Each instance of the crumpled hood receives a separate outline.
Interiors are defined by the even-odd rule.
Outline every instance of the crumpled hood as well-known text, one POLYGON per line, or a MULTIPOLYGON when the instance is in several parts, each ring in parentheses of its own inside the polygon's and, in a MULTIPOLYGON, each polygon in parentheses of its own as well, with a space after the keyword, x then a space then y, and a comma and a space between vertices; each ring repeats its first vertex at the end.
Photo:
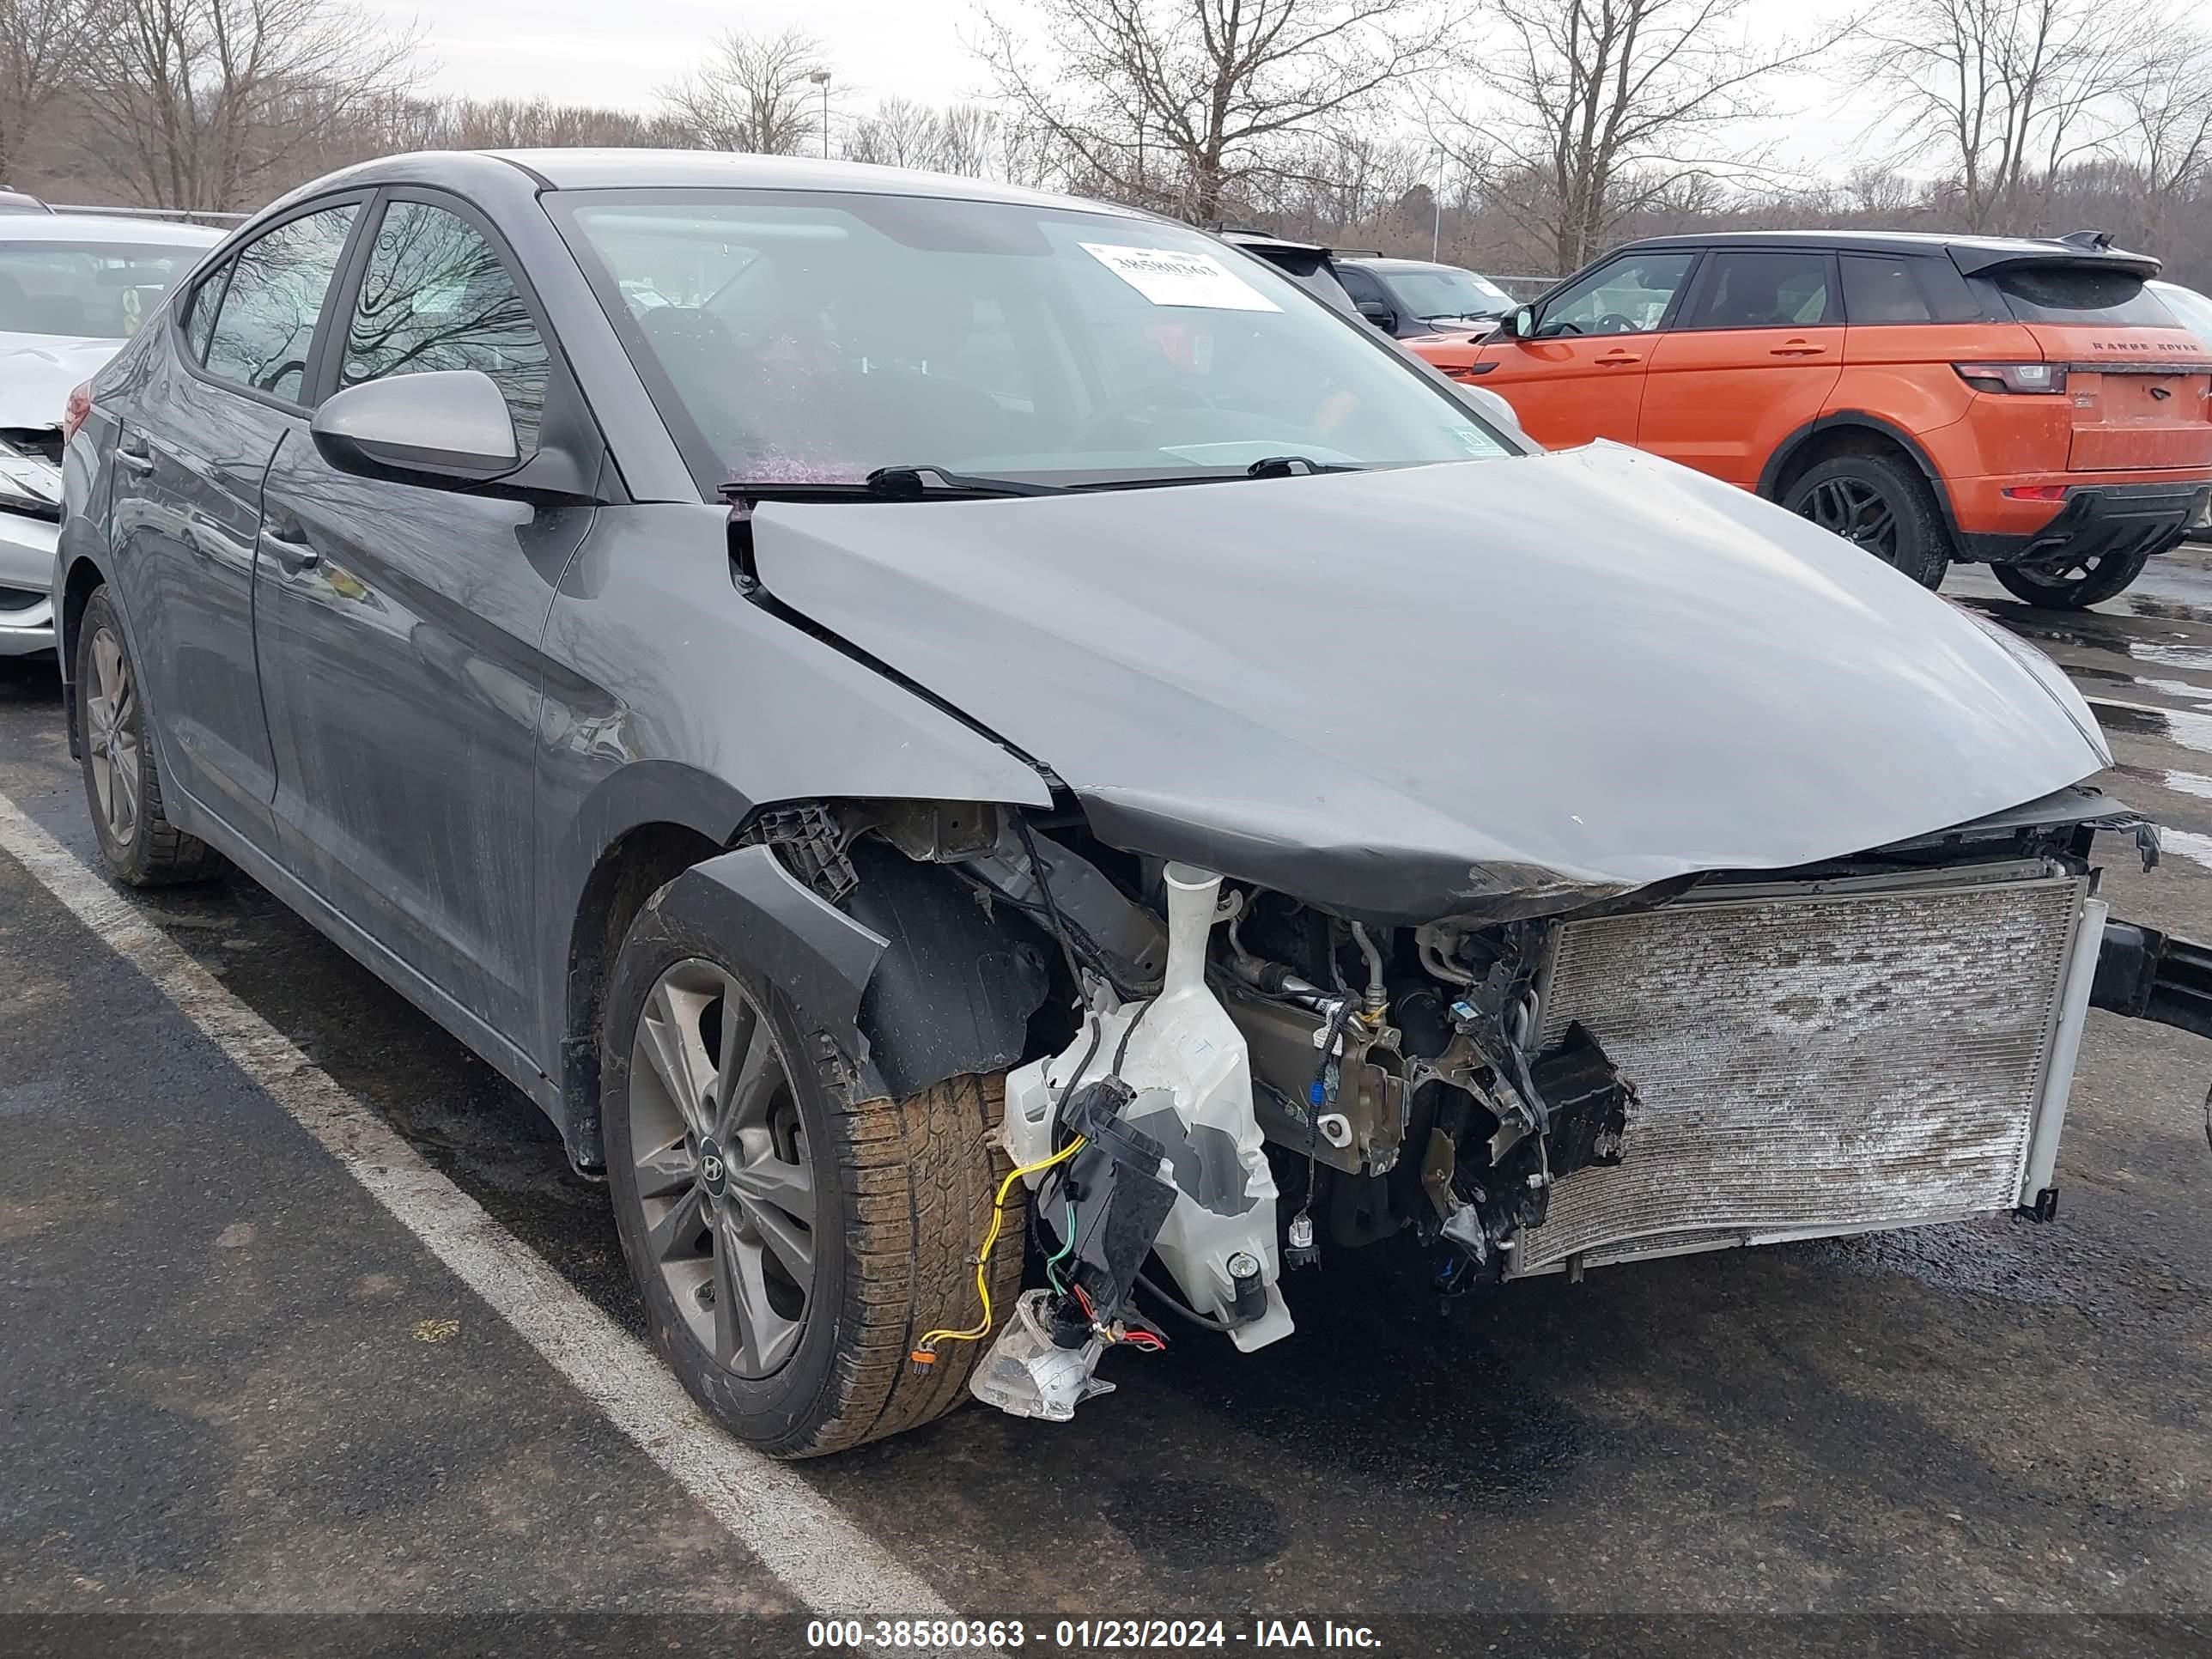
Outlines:
POLYGON ((1049 767, 1083 800, 1095 830, 1115 845, 1191 861, 1378 921, 1542 908, 1541 894, 1616 890, 1698 870, 1787 868, 1965 823, 2075 783, 2106 763, 2089 713, 2053 665, 1838 538, 1750 495, 1637 451, 1605 444, 1547 455, 1363 473, 994 501, 762 506, 753 517, 754 563, 766 590, 1049 767))
POLYGON ((0 331, 0 428, 58 428, 70 392, 93 376, 125 343, 119 340, 65 337, 0 331))

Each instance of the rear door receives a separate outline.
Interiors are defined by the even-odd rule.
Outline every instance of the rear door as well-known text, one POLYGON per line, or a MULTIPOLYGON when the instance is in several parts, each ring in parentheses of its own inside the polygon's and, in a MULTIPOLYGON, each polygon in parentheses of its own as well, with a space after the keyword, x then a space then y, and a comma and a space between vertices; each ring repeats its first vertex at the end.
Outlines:
POLYGON ((2065 366, 2070 428, 2064 467, 2069 471, 2132 471, 2212 466, 2212 356, 2133 271, 2092 264, 2055 262, 2012 265, 1977 276, 2033 337, 2046 362, 2065 366))
MULTIPOLYGON (((1974 389, 1953 367, 1960 362, 2035 361, 2040 351, 2025 327, 1999 321, 1986 299, 1974 294, 1945 253, 1899 251, 1847 252, 1839 258, 1847 322, 1844 372, 1830 397, 1829 410, 1871 413, 1911 435, 1936 433, 1966 416, 1974 404, 1974 389)), ((2042 441, 2029 432, 2030 446, 2042 441)))
MULTIPOLYGON (((587 507, 550 507, 343 474, 328 465, 305 429, 288 436, 269 471, 255 625, 278 775, 276 811, 285 863, 301 881, 498 1038, 536 1030, 528 955, 539 934, 534 905, 533 783, 542 635, 556 581, 592 517, 587 507)), ((399 374, 481 369, 505 392, 525 459, 586 416, 571 384, 554 373, 545 325, 488 221, 458 198, 409 189, 387 193, 333 309, 328 385, 337 389, 399 374), (566 387, 549 419, 549 387, 566 387)))
POLYGON ((1717 249, 1708 257, 1674 327, 1655 343, 1646 377, 1637 435, 1638 446, 1747 489, 1755 487, 1765 461, 1788 434, 1817 418, 1841 371, 1845 336, 1835 257, 1828 250, 1717 249))
POLYGON ((1635 444, 1650 356, 1674 313, 1699 256, 1695 250, 1672 248, 1626 252, 1585 274, 1542 302, 1529 337, 1487 342, 1464 377, 1508 398, 1528 434, 1549 447, 1571 447, 1604 438, 1635 444))
POLYGON ((173 783, 251 842, 274 848, 270 808, 276 776, 252 645, 252 580, 264 471, 285 433, 305 427, 303 397, 320 317, 360 205, 356 199, 312 204, 260 234, 201 280, 188 300, 184 319, 122 410, 109 519, 118 587, 163 745, 160 759, 173 783))

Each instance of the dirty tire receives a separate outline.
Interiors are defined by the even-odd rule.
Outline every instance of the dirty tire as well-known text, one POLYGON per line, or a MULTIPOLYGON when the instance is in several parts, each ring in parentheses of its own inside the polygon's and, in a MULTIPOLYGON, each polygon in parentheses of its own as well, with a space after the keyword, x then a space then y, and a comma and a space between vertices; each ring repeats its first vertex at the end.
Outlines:
POLYGON ((227 868, 221 855, 202 841, 175 828, 166 816, 144 688, 108 591, 104 586, 91 594, 80 623, 74 689, 82 753, 80 765, 87 800, 104 861, 112 873, 129 885, 146 887, 206 880, 227 868), (117 701, 109 694, 118 684, 127 689, 119 720, 100 718, 117 701), (127 812, 112 804, 127 799, 127 812), (95 743, 95 720, 101 727, 95 743))
MULTIPOLYGON (((788 1000, 727 946, 665 906, 665 887, 646 905, 625 939, 612 972, 602 1036, 602 1115, 608 1176, 622 1247, 645 1304, 653 1343, 692 1396, 742 1442, 775 1457, 798 1458, 836 1452, 931 1422, 966 1400, 966 1379, 988 1343, 944 1343, 933 1367, 915 1368, 908 1355, 927 1329, 971 1327, 978 1316, 974 1255, 989 1225, 997 1185, 1011 1168, 992 1135, 1003 1110, 1003 1074, 957 1076, 904 1098, 848 1099, 828 1082, 788 1000), (814 1195, 812 1267, 803 1328, 787 1359, 767 1376, 750 1378, 721 1364, 682 1311, 651 1248, 633 1129, 633 1104, 644 1112, 652 1083, 634 1088, 633 1045, 649 998, 668 974, 688 962, 711 964, 733 978, 763 1012, 781 1058, 803 1129, 814 1195)), ((991 1263, 993 1311, 1001 1321, 1020 1292, 1027 1193, 1016 1182, 991 1263)))
POLYGON ((2082 610, 2118 595, 2140 576, 2153 554, 2146 549, 2130 553, 2094 555, 2038 568, 2003 565, 1992 566, 1991 574, 2008 592, 2030 605, 2055 610, 2082 610))
POLYGON ((1952 558, 1953 544, 1936 500, 1925 478, 1907 462, 1886 456, 1851 454, 1818 463, 1794 481, 1782 499, 1782 505, 1847 538, 1930 590, 1940 587, 1952 558))

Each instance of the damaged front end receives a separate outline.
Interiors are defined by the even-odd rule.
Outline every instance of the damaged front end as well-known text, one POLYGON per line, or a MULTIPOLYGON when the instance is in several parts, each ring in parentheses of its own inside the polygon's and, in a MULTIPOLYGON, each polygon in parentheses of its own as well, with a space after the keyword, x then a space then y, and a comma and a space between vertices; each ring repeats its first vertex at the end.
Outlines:
MULTIPOLYGON (((1073 813, 865 806, 821 817, 810 854, 787 840, 783 856, 820 873, 828 852, 866 893, 901 861, 949 866, 982 925, 1057 955, 1054 994, 1005 1003, 1006 1019, 1033 1008, 1027 1057, 1008 1070, 999 1139, 1030 1198, 1044 1280, 999 1322, 971 1390, 1007 1411, 1060 1421, 1106 1386, 1095 1369, 1114 1346, 1159 1347, 1167 1315, 1256 1351, 1294 1329, 1295 1270, 1389 1238, 1428 1251, 1438 1292, 1693 1251, 1920 1224, 1994 1212, 2055 1213, 2052 1173, 2079 1038, 2090 1006, 2212 1029, 2212 953, 2107 921, 2090 856, 2097 834, 2130 838, 2148 863, 2156 842, 2144 819, 2081 787, 1945 832, 1791 871, 1714 872, 1622 893, 1558 892, 1547 915, 1451 915, 1401 927, 1352 917, 1264 886, 1107 846, 1073 813)), ((860 1042, 908 1082, 913 1046, 879 1025, 860 1042)))

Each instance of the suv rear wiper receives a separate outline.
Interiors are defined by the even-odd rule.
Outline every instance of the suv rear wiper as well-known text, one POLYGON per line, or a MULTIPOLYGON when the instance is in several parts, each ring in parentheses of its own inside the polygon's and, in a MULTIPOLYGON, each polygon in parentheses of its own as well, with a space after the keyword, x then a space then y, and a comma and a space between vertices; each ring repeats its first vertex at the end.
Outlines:
POLYGON ((883 466, 870 471, 863 480, 730 480, 719 487, 725 496, 750 500, 827 501, 861 499, 913 500, 926 499, 984 499, 1044 495, 1062 493, 1064 486, 1013 479, 967 475, 930 464, 883 466))

